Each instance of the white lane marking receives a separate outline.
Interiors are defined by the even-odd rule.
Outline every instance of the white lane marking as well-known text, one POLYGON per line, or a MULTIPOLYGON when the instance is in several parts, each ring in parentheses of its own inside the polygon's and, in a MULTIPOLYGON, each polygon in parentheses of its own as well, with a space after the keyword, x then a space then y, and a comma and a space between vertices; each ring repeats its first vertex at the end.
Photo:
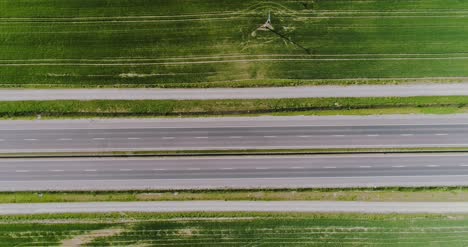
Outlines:
POLYGON ((277 138, 277 136, 264 136, 264 138, 277 138))
POLYGON ((440 165, 426 165, 426 167, 440 167, 440 165))
POLYGON ((15 170, 15 172, 20 173, 25 173, 30 171, 28 170, 15 170))
POLYGON ((195 139, 208 139, 210 137, 195 137, 195 139))
POLYGON ((61 138, 57 140, 61 141, 70 141, 73 139, 69 138, 61 138))
POLYGON ((308 138, 313 137, 308 135, 303 135, 301 136, 297 136, 300 138, 308 138))
POLYGON ((264 167, 257 167, 254 169, 259 170, 267 170, 270 168, 264 167))
POLYGON ((93 138, 93 140, 105 140, 105 138, 93 138))
POLYGON ((331 135, 334 137, 345 137, 345 135, 331 135))
POLYGON ((377 137, 381 135, 376 134, 370 134, 366 136, 371 137, 377 137))
POLYGON ((234 170, 234 168, 221 168, 221 170, 234 170))
POLYGON ((155 169, 151 169, 154 171, 165 171, 168 169, 157 168, 155 169))
POLYGON ((372 168, 372 166, 358 166, 361 168, 372 168))
POLYGON ((458 165, 461 167, 468 167, 468 165, 458 165))
POLYGON ((410 136, 414 136, 414 134, 402 134, 399 136, 405 136, 406 137, 410 136))
POLYGON ((335 169, 338 167, 332 166, 326 166, 322 168, 326 169, 335 169))
POLYGON ((83 171, 88 172, 95 172, 98 170, 94 169, 86 169, 83 171))
POLYGON ((0 142, 6 141, 4 139, 0 139, 0 142))
POLYGON ((121 171, 134 171, 131 169, 118 169, 121 171))
POLYGON ((135 138, 134 138, 131 137, 126 139, 130 140, 141 140, 141 138, 135 138))
POLYGON ((407 167, 402 165, 398 165, 396 166, 391 166, 394 168, 402 168, 407 167))
POLYGON ((448 136, 448 134, 440 133, 434 135, 438 136, 448 136))
POLYGON ((195 171, 201 170, 201 168, 189 168, 186 170, 195 171))
POLYGON ((48 170, 51 172, 64 172, 64 170, 56 169, 52 170, 48 170))
POLYGON ((240 139, 244 137, 240 136, 231 136, 228 138, 233 139, 240 139))
POLYGON ((37 141, 37 139, 24 139, 24 141, 37 141))
POLYGON ((304 167, 291 167, 291 169, 304 169, 304 167))
POLYGON ((175 139, 175 137, 162 137, 163 140, 170 140, 175 139))

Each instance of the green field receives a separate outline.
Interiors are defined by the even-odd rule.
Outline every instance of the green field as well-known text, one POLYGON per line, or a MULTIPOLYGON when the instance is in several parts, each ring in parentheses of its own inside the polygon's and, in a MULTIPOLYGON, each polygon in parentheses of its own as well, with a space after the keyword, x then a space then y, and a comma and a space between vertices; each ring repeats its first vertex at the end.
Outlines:
POLYGON ((347 214, 279 214, 257 213, 179 213, 175 214, 120 214, 74 215, 0 216, 0 221, 4 224, 0 228, 0 246, 55 246, 69 239, 77 239, 86 242, 85 246, 409 246, 466 246, 468 239, 468 217, 464 215, 369 215, 347 214), (107 230, 111 236, 92 236, 96 229, 107 230))
POLYGON ((456 0, 415 0, 411 1, 391 0, 309 0, 271 1, 249 0, 242 1, 224 0, 82 0, 78 1, 58 0, 0 0, 0 87, 211 87, 282 86, 287 85, 388 83, 468 81, 468 24, 468 2, 456 0), (266 20, 268 11, 272 11, 273 25, 277 31, 308 49, 310 54, 271 32, 253 31, 266 20))
POLYGON ((6 119, 13 118, 66 118, 107 117, 192 117, 215 116, 241 116, 278 115, 337 115, 402 114, 418 113, 441 114, 464 113, 468 112, 468 97, 458 96, 435 97, 399 97, 377 98, 317 98, 295 99, 271 99, 249 100, 130 100, 104 100, 82 101, 69 100, 49 101, 26 101, 10 102, 0 101, 0 118, 6 119))

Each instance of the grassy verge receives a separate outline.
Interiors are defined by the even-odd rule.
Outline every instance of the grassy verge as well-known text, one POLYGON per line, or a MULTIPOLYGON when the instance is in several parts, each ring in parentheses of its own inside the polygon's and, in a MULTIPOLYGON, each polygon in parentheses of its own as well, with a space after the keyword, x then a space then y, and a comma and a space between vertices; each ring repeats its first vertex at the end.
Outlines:
POLYGON ((458 96, 452 96, 442 97, 435 96, 431 97, 397 97, 375 98, 319 98, 285 99, 232 100, 139 100, 135 101, 113 100, 73 101, 75 100, 0 102, 0 118, 35 118, 39 116, 46 118, 114 117, 178 117, 209 116, 237 116, 242 115, 247 116, 270 115, 338 115, 400 114, 421 113, 444 114, 468 112, 468 97, 458 96))
POLYGON ((384 215, 350 214, 256 213, 184 213, 162 214, 96 214, 16 216, 0 216, 0 221, 4 224, 0 229, 0 246, 25 245, 40 245, 55 246, 67 239, 88 239, 88 246, 159 246, 163 245, 186 246, 239 246, 243 245, 264 246, 287 246, 296 245, 319 246, 441 246, 462 246, 468 239, 466 232, 468 228, 468 216, 464 215, 384 215), (105 237, 90 237, 90 231, 101 229, 117 229, 122 229, 121 233, 105 237))
POLYGON ((0 192, 0 203, 39 203, 62 202, 95 202, 116 201, 120 202, 139 201, 180 201, 203 200, 214 200, 237 201, 243 200, 252 201, 258 200, 269 201, 313 200, 338 201, 354 201, 387 202, 393 201, 406 202, 468 202, 468 188, 460 187, 436 187, 432 188, 372 188, 340 189, 308 189, 236 190, 211 190, 201 191, 197 190, 169 191, 136 191, 106 192, 107 191, 98 192, 0 192))

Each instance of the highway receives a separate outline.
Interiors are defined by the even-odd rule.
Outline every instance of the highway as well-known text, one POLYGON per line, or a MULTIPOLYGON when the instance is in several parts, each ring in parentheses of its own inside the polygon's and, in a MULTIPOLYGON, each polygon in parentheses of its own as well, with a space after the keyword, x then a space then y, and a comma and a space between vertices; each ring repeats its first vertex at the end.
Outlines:
POLYGON ((22 215, 45 214, 76 213, 111 213, 134 212, 155 212, 159 213, 164 212, 267 212, 298 212, 321 213, 362 213, 385 214, 395 213, 404 214, 420 214, 424 213, 435 214, 464 214, 468 213, 468 203, 464 202, 447 203, 441 202, 354 202, 318 201, 272 201, 268 202, 262 201, 178 201, 166 202, 107 202, 85 203, 45 203, 23 204, 0 204, 0 215, 22 215))
POLYGON ((347 97, 398 97, 421 96, 451 96, 453 95, 468 96, 468 83, 456 83, 454 84, 413 84, 391 85, 368 85, 346 86, 321 86, 299 87, 265 88, 223 88, 201 89, 49 89, 45 90, 23 89, 10 89, 0 90, 0 100, 5 101, 48 100, 199 100, 222 99, 269 99, 292 98, 347 97))
MULTIPOLYGON (((212 118, 168 119, 57 120, 51 121, 0 121, 0 152, 8 153, 129 151, 134 150, 199 150, 303 148, 446 147, 468 147, 468 115, 435 116, 427 115, 408 115, 410 116, 307 117, 212 118)), ((464 154, 407 155, 304 156, 260 156, 195 158, 117 158, 88 159, 84 158, 54 159, 0 159, 0 190, 7 191, 34 190, 123 190, 136 189, 259 188, 408 186, 455 186, 468 185, 468 156, 464 154)))
POLYGON ((163 150, 218 150, 267 149, 351 148, 455 147, 468 147, 468 119, 466 115, 456 117, 434 117, 412 116, 397 118, 366 117, 362 118, 331 117, 325 118, 307 117, 273 118, 192 119, 140 120, 34 121, 0 121, 0 153, 69 152, 128 151, 163 150))
POLYGON ((435 185, 468 185, 468 154, 371 154, 367 155, 334 155, 294 156, 199 157, 173 158, 82 158, 0 159, 0 191, 18 190, 98 190, 143 189, 237 188, 284 187, 345 187, 406 185, 410 186, 435 185))

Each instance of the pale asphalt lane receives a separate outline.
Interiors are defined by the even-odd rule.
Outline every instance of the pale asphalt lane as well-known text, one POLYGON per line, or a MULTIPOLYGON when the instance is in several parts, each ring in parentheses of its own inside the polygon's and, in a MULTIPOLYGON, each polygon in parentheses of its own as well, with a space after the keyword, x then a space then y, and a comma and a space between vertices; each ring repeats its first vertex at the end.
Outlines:
POLYGON ((468 185, 468 154, 405 154, 375 155, 342 155, 290 156, 204 157, 170 158, 71 158, 49 159, 0 159, 0 190, 5 191, 32 190, 104 190, 135 189, 180 189, 213 188, 308 187, 388 186, 397 185, 419 186, 424 185, 468 185))
POLYGON ((0 101, 48 100, 173 100, 198 100, 221 99, 255 99, 304 98, 339 97, 398 97, 421 96, 451 96, 455 95, 468 96, 468 83, 459 83, 457 84, 417 84, 395 85, 374 85, 348 86, 344 87, 340 86, 322 86, 300 87, 266 88, 224 88, 202 89, 60 89, 42 90, 20 89, 21 90, 10 89, 0 90, 0 101))
POLYGON ((449 203, 407 202, 403 203, 399 202, 343 202, 321 201, 288 201, 283 202, 275 201, 269 202, 253 201, 233 202, 219 201, 183 201, 179 202, 109 202, 87 203, 46 203, 24 204, 0 204, 0 215, 48 214, 67 213, 96 213, 129 212, 155 212, 159 213, 170 212, 288 212, 343 213, 367 213, 386 214, 390 213, 411 214, 427 213, 436 214, 461 214, 468 213, 468 203, 463 202, 453 203, 449 203))
POLYGON ((253 118, 183 119, 123 120, 13 121, 0 121, 0 153, 39 152, 79 152, 169 150, 222 150, 261 149, 284 149, 343 148, 393 148, 416 147, 468 147, 468 115, 446 116, 354 117, 329 117, 321 118, 315 117, 253 118))

